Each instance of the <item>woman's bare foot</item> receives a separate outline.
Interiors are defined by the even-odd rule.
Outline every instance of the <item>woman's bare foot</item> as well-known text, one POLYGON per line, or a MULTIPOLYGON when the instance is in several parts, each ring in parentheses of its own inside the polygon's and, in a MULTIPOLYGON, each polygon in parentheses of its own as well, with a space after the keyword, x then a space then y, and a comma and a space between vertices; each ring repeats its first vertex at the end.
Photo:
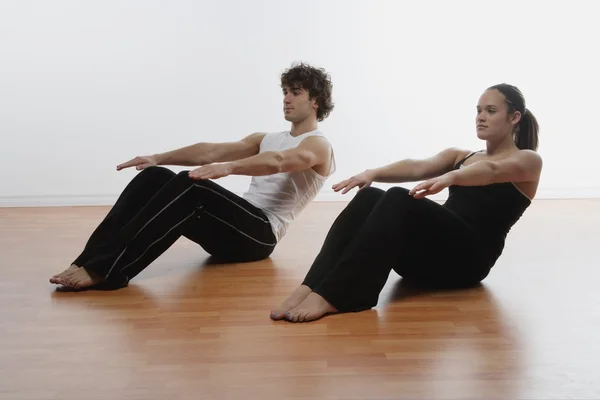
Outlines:
POLYGON ((89 272, 85 268, 81 267, 64 274, 61 279, 60 284, 68 288, 77 289, 81 289, 90 287, 104 282, 104 279, 94 274, 89 272))
POLYGON ((315 320, 329 314, 338 313, 338 310, 335 308, 321 296, 313 292, 311 292, 302 303, 285 314, 285 318, 289 321, 294 322, 307 322, 315 320))
POLYGON ((64 276, 80 268, 76 265, 75 264, 71 264, 71 266, 64 271, 51 277, 49 281, 54 284, 63 284, 63 280, 64 276))
POLYGON ((280 320, 285 318, 285 313, 291 310, 295 307, 302 303, 312 291, 308 286, 302 285, 294 291, 280 306, 271 311, 270 317, 275 320, 280 320))

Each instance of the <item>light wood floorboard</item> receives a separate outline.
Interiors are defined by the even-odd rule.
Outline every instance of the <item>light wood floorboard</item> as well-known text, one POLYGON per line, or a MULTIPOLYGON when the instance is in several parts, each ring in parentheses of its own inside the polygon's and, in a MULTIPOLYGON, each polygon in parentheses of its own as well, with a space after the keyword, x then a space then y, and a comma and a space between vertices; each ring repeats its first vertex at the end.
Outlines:
POLYGON ((0 256, 2 276, 0 283, 0 399, 46 400, 55 399, 295 399, 600 399, 600 250, 600 200, 550 200, 536 201, 510 234, 505 253, 481 287, 464 291, 431 293, 412 293, 393 271, 375 309, 361 313, 337 315, 304 325, 270 321, 268 310, 286 297, 301 281, 335 217, 345 203, 313 203, 293 226, 269 260, 241 265, 206 265, 207 254, 196 245, 183 238, 123 290, 107 292, 62 293, 47 278, 67 267, 108 209, 104 207, 26 208, 0 209, 0 256))

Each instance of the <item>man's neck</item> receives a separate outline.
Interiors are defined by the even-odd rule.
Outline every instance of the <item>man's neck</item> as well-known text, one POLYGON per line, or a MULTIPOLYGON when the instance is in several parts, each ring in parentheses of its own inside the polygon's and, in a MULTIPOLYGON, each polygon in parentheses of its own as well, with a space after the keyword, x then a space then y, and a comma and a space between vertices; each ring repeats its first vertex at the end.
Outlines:
POLYGON ((318 126, 317 119, 308 118, 304 120, 297 123, 292 123, 291 131, 290 132, 292 136, 299 136, 305 133, 317 130, 318 126))

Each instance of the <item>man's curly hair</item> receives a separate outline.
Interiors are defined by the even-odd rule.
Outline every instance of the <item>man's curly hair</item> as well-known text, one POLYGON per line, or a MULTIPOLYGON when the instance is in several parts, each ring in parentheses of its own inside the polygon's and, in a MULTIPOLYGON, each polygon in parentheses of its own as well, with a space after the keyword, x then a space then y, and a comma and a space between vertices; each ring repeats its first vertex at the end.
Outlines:
POLYGON ((329 116, 334 108, 334 104, 332 100, 332 90, 333 86, 329 75, 324 69, 313 67, 304 62, 294 64, 283 72, 281 76, 281 87, 300 88, 308 90, 310 100, 315 99, 318 106, 317 111, 317 117, 318 121, 322 121, 329 116))

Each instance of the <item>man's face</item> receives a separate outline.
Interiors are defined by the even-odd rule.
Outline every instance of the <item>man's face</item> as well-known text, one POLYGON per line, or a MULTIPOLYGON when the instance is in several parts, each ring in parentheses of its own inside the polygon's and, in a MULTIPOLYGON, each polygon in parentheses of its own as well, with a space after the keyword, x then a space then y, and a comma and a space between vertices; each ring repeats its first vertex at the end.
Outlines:
POLYGON ((296 123, 300 122, 312 116, 316 117, 317 106, 315 100, 311 100, 309 97, 309 92, 302 88, 285 86, 282 90, 284 98, 283 101, 284 115, 285 119, 291 122, 296 123))

